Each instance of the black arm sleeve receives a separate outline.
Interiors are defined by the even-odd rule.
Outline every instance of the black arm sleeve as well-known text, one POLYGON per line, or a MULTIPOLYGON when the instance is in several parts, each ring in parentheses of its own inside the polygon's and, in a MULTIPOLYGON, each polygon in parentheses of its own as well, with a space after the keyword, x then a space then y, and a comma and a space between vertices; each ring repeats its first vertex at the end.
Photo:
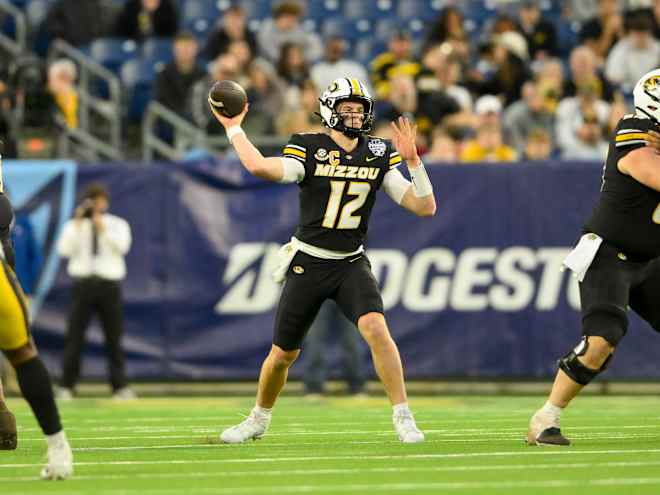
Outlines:
POLYGON ((0 242, 4 251, 5 256, 5 260, 11 267, 13 270, 15 267, 15 254, 10 235, 14 217, 13 210, 8 199, 4 194, 0 193, 0 242))

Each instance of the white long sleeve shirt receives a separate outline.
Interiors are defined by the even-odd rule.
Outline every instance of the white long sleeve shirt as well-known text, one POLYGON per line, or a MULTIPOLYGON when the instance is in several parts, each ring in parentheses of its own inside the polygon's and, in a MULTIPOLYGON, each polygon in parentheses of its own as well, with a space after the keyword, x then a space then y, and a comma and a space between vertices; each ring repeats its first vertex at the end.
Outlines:
POLYGON ((124 219, 110 214, 103 214, 102 216, 105 227, 102 232, 98 232, 98 247, 97 254, 93 256, 93 232, 91 219, 84 218, 77 222, 72 219, 66 223, 57 244, 58 255, 69 258, 67 270, 69 275, 74 278, 83 278, 93 276, 115 281, 122 280, 126 274, 126 266, 124 257, 129 251, 132 240, 130 226, 124 219))

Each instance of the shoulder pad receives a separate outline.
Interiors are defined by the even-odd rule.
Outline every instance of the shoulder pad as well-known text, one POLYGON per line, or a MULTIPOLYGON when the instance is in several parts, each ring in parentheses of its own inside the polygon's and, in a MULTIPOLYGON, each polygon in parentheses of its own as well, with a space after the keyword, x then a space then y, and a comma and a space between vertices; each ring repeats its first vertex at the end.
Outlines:
POLYGON ((643 119, 633 116, 626 115, 618 123, 614 137, 615 144, 617 148, 621 148, 631 145, 645 144, 645 138, 648 131, 654 128, 653 122, 649 119, 643 119))

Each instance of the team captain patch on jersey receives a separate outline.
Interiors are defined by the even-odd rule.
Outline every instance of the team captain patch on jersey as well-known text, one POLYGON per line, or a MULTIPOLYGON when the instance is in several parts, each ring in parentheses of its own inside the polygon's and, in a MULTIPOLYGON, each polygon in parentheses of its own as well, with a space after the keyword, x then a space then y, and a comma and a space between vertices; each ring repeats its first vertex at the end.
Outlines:
POLYGON ((305 166, 305 177, 300 183, 300 222, 295 235, 299 240, 324 249, 346 252, 356 251, 363 242, 367 232, 369 219, 376 197, 376 191, 380 188, 384 176, 389 170, 398 166, 402 160, 398 152, 392 149, 391 141, 371 136, 361 136, 355 149, 350 152, 343 150, 328 134, 322 133, 293 134, 283 151, 284 156, 298 161, 305 166))
POLYGON ((654 258, 660 256, 660 193, 646 186, 618 170, 617 164, 628 152, 646 145, 644 139, 647 132, 655 126, 650 119, 641 119, 627 114, 619 122, 610 145, 603 173, 600 198, 591 216, 585 225, 584 231, 596 233, 629 255, 637 256, 644 259, 654 258))

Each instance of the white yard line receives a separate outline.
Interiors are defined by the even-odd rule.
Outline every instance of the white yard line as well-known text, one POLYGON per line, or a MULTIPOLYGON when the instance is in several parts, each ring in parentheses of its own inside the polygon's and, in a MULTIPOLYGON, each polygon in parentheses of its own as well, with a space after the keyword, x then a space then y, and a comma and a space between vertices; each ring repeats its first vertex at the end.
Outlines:
MULTIPOLYGON (((211 429, 208 425, 185 425, 165 427, 134 426, 116 427, 112 426, 104 427, 80 427, 66 425, 66 431, 103 432, 120 431, 150 433, 161 433, 187 431, 200 432, 218 432, 232 423, 222 423, 211 429)), ((430 424, 431 422, 417 421, 425 432, 444 434, 448 436, 463 436, 526 432, 527 427, 526 423, 514 427, 498 428, 464 428, 434 429, 424 428, 424 424, 430 424)), ((331 431, 308 430, 310 423, 303 425, 307 428, 297 431, 273 431, 268 433, 269 436, 340 435, 365 434, 385 434, 376 430, 362 430, 350 429, 331 431)), ((660 424, 647 424, 643 425, 591 425, 577 426, 569 425, 564 428, 570 435, 580 434, 579 431, 628 429, 645 429, 649 430, 660 429, 660 424)), ((38 427, 19 428, 19 434, 26 432, 41 432, 38 427)), ((392 422, 386 421, 375 423, 362 423, 374 426, 390 426, 392 422)), ((349 427, 356 427, 359 423, 344 423, 349 427)), ((284 428, 293 426, 285 423, 284 428)))
MULTIPOLYGON (((597 480, 543 480, 531 481, 475 482, 444 482, 410 483, 366 484, 306 485, 265 487, 261 485, 223 488, 217 487, 209 488, 195 487, 194 494, 227 494, 231 495, 245 493, 305 493, 324 492, 337 493, 354 492, 365 493, 382 492, 386 493, 399 492, 418 492, 422 490, 432 491, 445 490, 466 490, 471 491, 483 489, 495 490, 500 489, 558 488, 593 487, 660 485, 660 477, 650 478, 612 478, 597 480)), ((181 489, 146 489, 141 487, 113 490, 94 490, 95 495, 123 495, 129 493, 138 493, 142 495, 161 495, 166 494, 181 495, 181 489)), ((88 495, 88 491, 67 491, 67 495, 88 495)), ((8 492, 3 490, 3 495, 26 495, 23 491, 8 492)))
MULTIPOLYGON (((358 461, 377 460, 413 460, 436 459, 452 459, 490 457, 509 457, 579 455, 589 455, 660 454, 660 449, 623 449, 583 450, 536 447, 529 447, 514 451, 459 453, 431 454, 374 455, 364 454, 356 455, 268 457, 260 457, 245 459, 214 459, 172 460, 104 461, 90 461, 76 462, 76 466, 115 465, 188 464, 192 463, 235 464, 244 463, 248 464, 263 463, 311 462, 334 460, 358 461)), ((0 469, 5 468, 9 469, 23 467, 40 466, 40 463, 15 463, 11 464, 0 464, 0 469)), ((212 445, 175 445, 171 446, 159 446, 159 448, 184 448, 215 447, 212 445)), ((239 449, 240 445, 232 448, 239 449)))
MULTIPOLYGON (((467 443, 511 442, 522 443, 524 435, 521 433, 517 435, 499 436, 491 436, 487 438, 427 438, 425 443, 438 444, 467 443)), ((187 435, 141 436, 91 437, 68 437, 74 446, 79 442, 90 441, 145 440, 155 440, 192 439, 199 435, 191 434, 187 435)), ((90 447, 73 447, 75 451, 100 451, 133 450, 168 449, 179 447, 170 445, 166 446, 140 446, 131 445, 107 447, 100 446, 90 447)), ((605 434, 587 435, 570 435, 571 439, 604 440, 612 440, 640 438, 659 438, 658 434, 638 434, 610 435, 605 434)), ((369 445, 391 443, 398 443, 392 430, 391 432, 381 433, 376 436, 392 437, 379 440, 341 440, 344 445, 369 445)), ((260 443, 259 448, 285 447, 289 448, 307 446, 319 446, 319 442, 264 442, 260 443)), ((207 447, 221 443, 215 440, 219 437, 218 431, 206 436, 212 438, 212 442, 193 444, 199 447, 207 447)), ((44 438, 20 438, 19 443, 44 443, 44 438)), ((188 445, 181 445, 184 449, 188 445)))
MULTIPOLYGON (((426 472, 449 472, 453 473, 466 472, 516 470, 573 469, 649 467, 654 466, 660 466, 660 461, 633 461, 629 462, 580 463, 552 463, 531 465, 527 464, 510 464, 467 466, 435 466, 401 467, 351 468, 302 469, 244 471, 212 471, 168 473, 129 473, 118 475, 104 475, 100 474, 87 476, 76 475, 75 480, 113 480, 136 479, 174 479, 197 478, 230 478, 250 476, 289 476, 334 475, 339 474, 343 475, 371 473, 388 474, 426 472)), ((36 476, 25 476, 23 477, 0 477, 0 481, 34 481, 36 476)), ((197 461, 189 461, 192 466, 197 461)))

